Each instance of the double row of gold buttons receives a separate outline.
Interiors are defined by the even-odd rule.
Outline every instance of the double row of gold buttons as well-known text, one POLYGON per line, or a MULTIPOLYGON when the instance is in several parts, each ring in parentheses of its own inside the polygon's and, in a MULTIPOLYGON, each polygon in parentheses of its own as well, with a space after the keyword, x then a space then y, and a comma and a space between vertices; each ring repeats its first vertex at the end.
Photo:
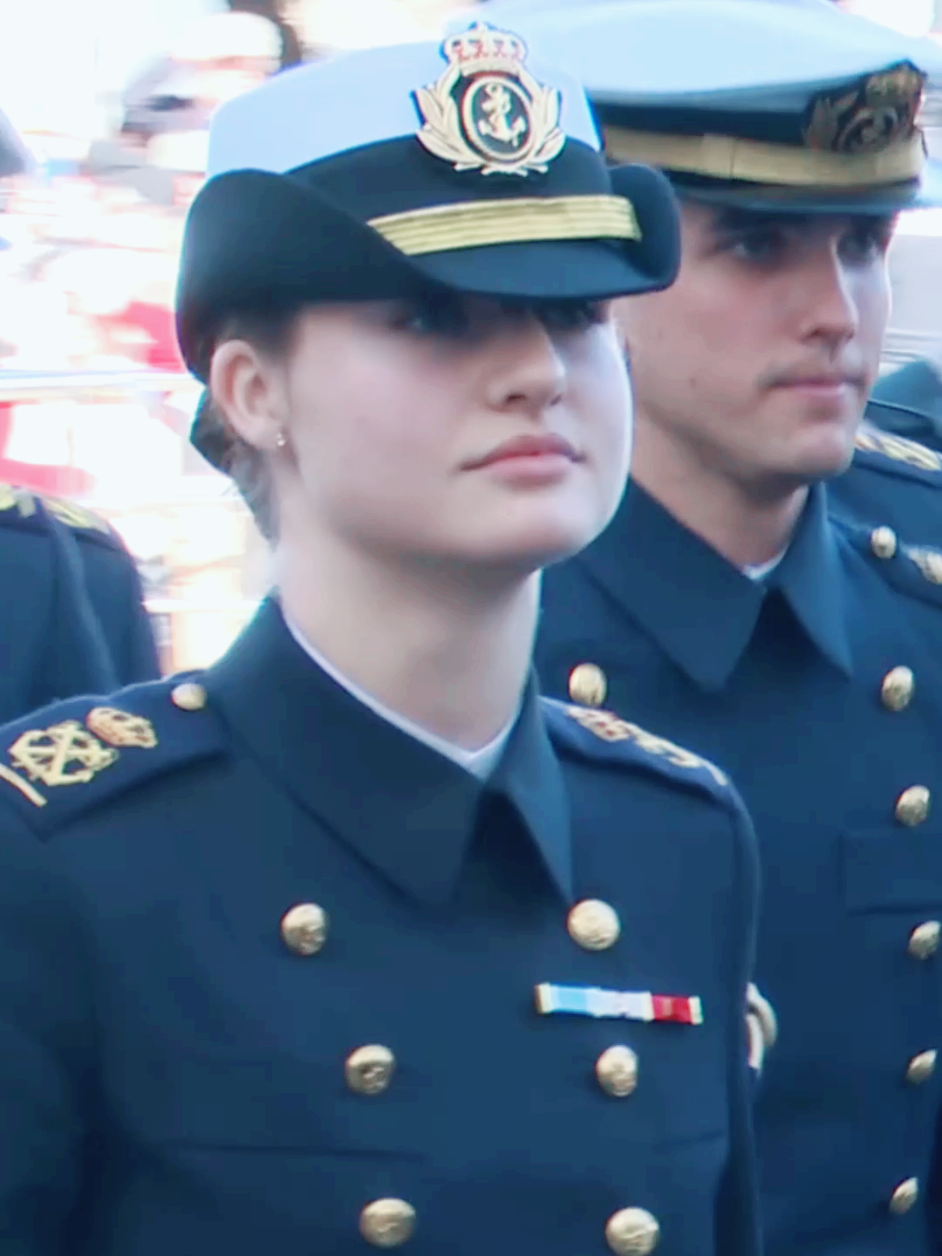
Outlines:
MULTIPOLYGON (((883 679, 880 691, 881 700, 887 711, 900 712, 909 707, 915 694, 915 679, 911 668, 899 666, 892 669, 883 679)), ((930 790, 926 786, 916 785, 903 790, 896 802, 895 815, 898 822, 908 827, 915 827, 927 820, 931 802, 930 790)), ((931 959, 938 950, 942 925, 937 921, 926 921, 911 932, 907 948, 910 955, 921 962, 931 959)), ((937 1050, 931 1049, 919 1053, 910 1060, 905 1070, 905 1080, 911 1085, 921 1085, 933 1077, 937 1064, 937 1050)), ((919 1179, 912 1177, 901 1182, 890 1196, 890 1211, 895 1215, 903 1215, 911 1211, 920 1196, 919 1179)), ((887 527, 878 527, 870 535, 871 548, 876 557, 886 560, 892 559, 898 550, 898 540, 893 530, 887 527)))
MULTIPOLYGON (((389 1198, 371 1201, 362 1209, 359 1220, 360 1233, 372 1246, 390 1248, 404 1245, 415 1231, 416 1211, 406 1200, 389 1198)), ((645 1209, 632 1207, 619 1210, 605 1224, 605 1238, 615 1256, 648 1256, 658 1244, 661 1229, 655 1217, 645 1209)), ((569 934, 578 945, 589 951, 604 951, 615 945, 622 931, 618 915, 610 905, 599 900, 585 900, 573 906, 566 921, 569 934)), ((344 1076, 349 1089, 362 1096, 377 1096, 389 1088, 397 1065, 393 1052, 382 1044, 369 1044, 353 1049, 344 1063, 344 1076)), ((330 934, 328 915, 318 904, 306 903, 290 908, 281 921, 281 933, 286 946, 296 955, 308 957, 321 953, 330 934)), ((638 1058, 634 1051, 622 1044, 609 1047, 596 1061, 595 1072, 600 1087, 613 1098, 623 1098, 633 1093, 638 1083, 638 1058)))

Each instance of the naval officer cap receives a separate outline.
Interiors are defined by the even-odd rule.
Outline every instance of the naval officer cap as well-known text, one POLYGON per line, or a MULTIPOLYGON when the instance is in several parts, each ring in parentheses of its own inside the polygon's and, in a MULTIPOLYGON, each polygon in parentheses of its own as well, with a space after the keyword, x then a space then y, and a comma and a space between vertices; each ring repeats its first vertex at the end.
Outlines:
POLYGON ((188 367, 205 380, 214 333, 225 315, 263 306, 394 298, 435 288, 526 301, 605 298, 663 287, 672 282, 678 263, 678 217, 669 183, 660 173, 642 166, 608 169, 585 95, 575 82, 556 70, 529 62, 524 41, 512 33, 478 23, 438 44, 416 44, 351 53, 284 73, 219 108, 210 125, 207 180, 190 209, 184 240, 177 302, 179 339, 188 367))
POLYGON ((942 204, 942 182, 938 165, 928 161, 917 117, 927 80, 942 80, 942 51, 931 40, 908 37, 840 10, 829 0, 607 0, 573 8, 554 0, 507 0, 494 6, 498 19, 510 20, 542 55, 554 55, 584 83, 605 134, 605 147, 612 160, 648 162, 667 172, 678 191, 696 199, 775 211, 885 213, 916 206, 942 204))

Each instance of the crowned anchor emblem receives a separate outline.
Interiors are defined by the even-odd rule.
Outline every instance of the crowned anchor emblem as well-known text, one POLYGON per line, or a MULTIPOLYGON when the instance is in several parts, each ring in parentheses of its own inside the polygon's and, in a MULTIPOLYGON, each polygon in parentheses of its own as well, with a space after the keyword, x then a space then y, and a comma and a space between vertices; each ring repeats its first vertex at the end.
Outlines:
POLYGON ((849 155, 877 154, 911 137, 915 130, 926 77, 905 61, 888 70, 869 76, 846 93, 822 93, 814 99, 804 135, 806 143, 810 148, 849 155))
POLYGON ((549 162, 560 154, 567 138, 559 125, 561 103, 560 92, 537 82, 525 68, 526 46, 518 36, 478 22, 470 29, 445 41, 441 49, 449 65, 437 82, 414 92, 416 104, 424 123, 416 137, 434 155, 452 163, 456 170, 511 174, 545 173, 549 162))

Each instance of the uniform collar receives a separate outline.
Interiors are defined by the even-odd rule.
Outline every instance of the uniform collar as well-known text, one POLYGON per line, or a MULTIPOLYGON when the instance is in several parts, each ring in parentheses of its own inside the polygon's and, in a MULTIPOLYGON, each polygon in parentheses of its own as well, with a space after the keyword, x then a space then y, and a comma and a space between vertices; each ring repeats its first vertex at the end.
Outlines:
POLYGON ((569 901, 572 887, 571 848, 567 802, 560 768, 543 725, 539 700, 532 680, 502 757, 490 780, 482 783, 451 760, 382 719, 335 682, 304 653, 288 631, 276 602, 268 600, 229 652, 205 675, 205 688, 237 740, 247 746, 251 756, 297 800, 389 881, 414 898, 433 904, 445 904, 457 886, 477 822, 482 794, 500 792, 514 805, 556 887, 569 901))
POLYGON ((815 647, 840 671, 850 675, 852 664, 844 616, 842 574, 835 536, 827 516, 825 491, 815 485, 789 549, 767 582, 754 582, 683 525, 638 485, 630 485, 614 520, 604 534, 576 560, 655 638, 662 649, 704 690, 719 690, 726 684, 750 642, 768 588, 778 588, 815 647))

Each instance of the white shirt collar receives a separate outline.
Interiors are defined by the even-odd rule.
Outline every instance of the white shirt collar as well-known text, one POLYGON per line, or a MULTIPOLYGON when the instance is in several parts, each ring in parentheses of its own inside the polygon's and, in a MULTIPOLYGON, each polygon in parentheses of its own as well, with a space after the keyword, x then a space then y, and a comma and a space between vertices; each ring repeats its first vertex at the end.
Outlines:
POLYGON ((781 553, 765 563, 752 565, 747 565, 742 568, 743 573, 748 578, 754 582, 759 582, 777 568, 784 558, 786 551, 782 551, 781 553))
POLYGON ((487 745, 473 751, 448 741, 389 708, 344 675, 306 638, 283 609, 282 613, 286 626, 299 647, 334 681, 375 714, 408 735, 422 742, 438 753, 450 759, 479 779, 486 779, 495 768, 505 747, 520 709, 507 724, 487 745))

